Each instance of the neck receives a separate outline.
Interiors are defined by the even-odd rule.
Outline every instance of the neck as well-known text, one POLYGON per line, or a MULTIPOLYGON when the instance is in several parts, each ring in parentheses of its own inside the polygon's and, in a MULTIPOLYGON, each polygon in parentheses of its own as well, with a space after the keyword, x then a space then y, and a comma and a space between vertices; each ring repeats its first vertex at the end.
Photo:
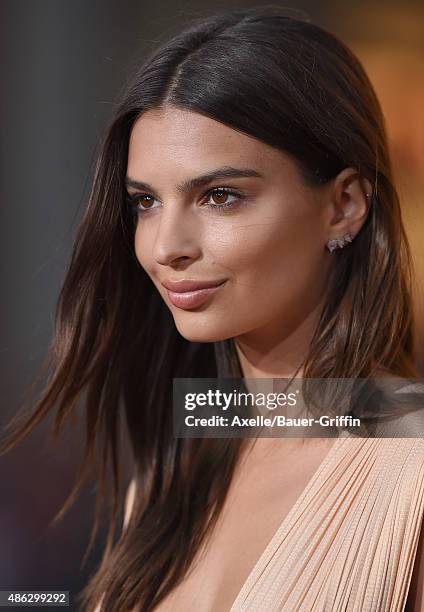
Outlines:
POLYGON ((299 321, 295 316, 292 321, 286 319, 283 325, 278 326, 274 325, 269 327, 244 334, 234 339, 235 344, 244 378, 289 378, 294 377, 299 378, 303 376, 303 364, 309 350, 311 339, 315 329, 322 306, 321 302, 299 321))

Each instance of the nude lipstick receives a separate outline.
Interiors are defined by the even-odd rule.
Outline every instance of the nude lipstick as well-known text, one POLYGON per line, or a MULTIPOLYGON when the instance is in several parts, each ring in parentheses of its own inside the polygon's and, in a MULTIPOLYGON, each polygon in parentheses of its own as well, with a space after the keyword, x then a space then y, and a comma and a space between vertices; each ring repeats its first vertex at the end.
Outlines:
POLYGON ((226 282, 225 280, 215 281, 198 281, 186 279, 179 280, 168 280, 161 283, 167 290, 169 299, 173 305, 183 309, 189 309, 194 308, 204 303, 210 295, 216 292, 226 282))

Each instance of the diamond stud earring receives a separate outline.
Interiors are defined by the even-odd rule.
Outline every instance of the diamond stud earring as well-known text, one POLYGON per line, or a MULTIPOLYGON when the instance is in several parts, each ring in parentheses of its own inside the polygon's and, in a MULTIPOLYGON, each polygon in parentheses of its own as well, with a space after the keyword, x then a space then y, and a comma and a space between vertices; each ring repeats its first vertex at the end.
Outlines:
POLYGON ((343 248, 347 244, 351 242, 352 242, 353 238, 350 233, 346 233, 341 239, 331 239, 327 241, 326 245, 329 251, 331 252, 336 249, 339 248, 343 248))
MULTIPOLYGON (((331 252, 336 249, 338 248, 342 248, 352 241, 353 239, 352 235, 350 233, 346 233, 342 238, 338 239, 331 239, 327 241, 326 245, 329 251, 331 252)), ((366 196, 367 200, 371 197, 371 193, 365 193, 365 198, 366 196)))

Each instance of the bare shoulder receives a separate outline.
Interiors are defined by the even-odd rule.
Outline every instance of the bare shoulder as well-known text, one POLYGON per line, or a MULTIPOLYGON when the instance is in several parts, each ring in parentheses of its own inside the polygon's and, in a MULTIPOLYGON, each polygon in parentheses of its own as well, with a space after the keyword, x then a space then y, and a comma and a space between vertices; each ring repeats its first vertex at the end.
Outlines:
POLYGON ((420 532, 413 569, 409 591, 404 612, 424 612, 424 520, 422 520, 421 525, 420 532))
POLYGON ((125 530, 128 524, 131 514, 134 503, 135 496, 136 490, 136 481, 134 477, 130 482, 128 486, 125 498, 124 511, 123 530, 125 530))

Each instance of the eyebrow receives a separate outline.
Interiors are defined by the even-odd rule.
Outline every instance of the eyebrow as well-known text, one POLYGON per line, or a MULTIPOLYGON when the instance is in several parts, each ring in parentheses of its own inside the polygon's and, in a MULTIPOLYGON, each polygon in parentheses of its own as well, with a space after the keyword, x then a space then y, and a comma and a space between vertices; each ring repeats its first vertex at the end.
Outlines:
MULTIPOLYGON (((184 181, 176 186, 176 190, 180 193, 188 193, 192 190, 206 185, 217 179, 253 177, 264 178, 263 174, 252 168, 237 168, 229 166, 223 166, 207 173, 184 181)), ((126 186, 151 191, 155 191, 153 187, 147 183, 126 177, 125 182, 126 186)))

